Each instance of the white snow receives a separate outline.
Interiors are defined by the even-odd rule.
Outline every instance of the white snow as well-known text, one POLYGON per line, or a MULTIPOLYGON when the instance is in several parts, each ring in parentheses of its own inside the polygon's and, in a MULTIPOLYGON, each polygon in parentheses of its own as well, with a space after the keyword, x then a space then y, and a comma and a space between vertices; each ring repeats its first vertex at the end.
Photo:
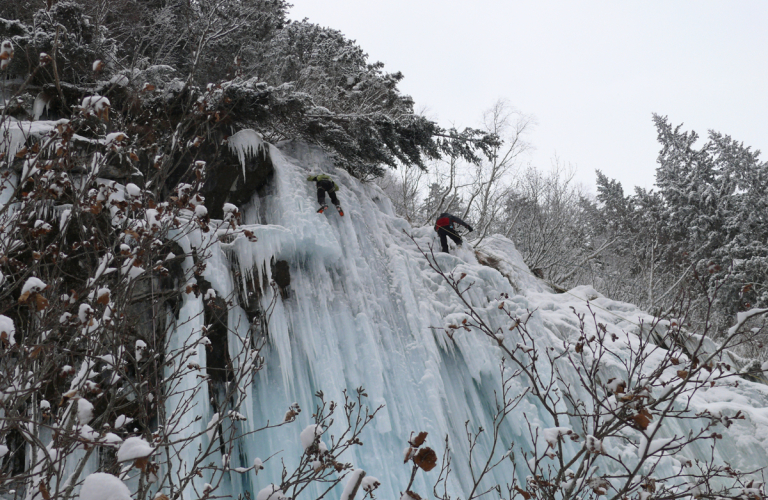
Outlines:
POLYGON ((123 441, 119 436, 113 433, 107 433, 101 438, 100 442, 107 446, 114 447, 118 447, 123 441))
POLYGON ((347 481, 341 496, 339 500, 349 500, 352 493, 359 480, 361 475, 366 473, 363 469, 354 469, 347 474, 347 481))
POLYGON ((143 357, 147 347, 147 345, 143 340, 139 339, 137 339, 135 343, 135 353, 137 361, 140 361, 143 357))
POLYGON ((584 446, 586 450, 590 453, 601 454, 604 452, 603 448, 602 441, 598 439, 591 435, 587 435, 585 439, 584 446))
POLYGON ((9 157, 17 154, 26 144, 29 139, 39 139, 54 133, 58 127, 68 122, 68 120, 48 121, 36 121, 32 122, 26 121, 4 120, 0 125, 0 153, 4 153, 9 157))
POLYGON ((14 323, 12 319, 4 315, 0 315, 0 345, 5 341, 11 345, 15 344, 15 327, 14 323))
POLYGON ((302 446, 305 450, 310 447, 314 444, 318 436, 322 435, 323 431, 322 427, 317 424, 311 424, 306 427, 300 434, 300 439, 302 446))
POLYGON ((209 441, 213 441, 217 433, 218 429, 218 425, 220 418, 219 412, 213 414, 207 426, 206 434, 207 434, 209 441))
POLYGON ((542 436, 547 444, 552 448, 555 448, 560 437, 572 434, 573 430, 568 427, 554 427, 552 428, 547 428, 542 431, 542 436))
POLYGON ((88 424, 93 417, 94 407, 90 402, 82 398, 77 401, 77 415, 78 421, 82 424, 88 424))
POLYGON ((120 415, 116 418, 114 427, 115 429, 119 429, 126 425, 134 420, 135 419, 127 417, 124 415, 120 415))
POLYGON ((9 66, 14 54, 13 45, 11 41, 6 39, 0 45, 0 70, 5 70, 9 66))
POLYGON ((130 489, 118 478, 112 474, 96 472, 87 476, 80 490, 80 500, 131 500, 130 489))
POLYGON ((149 445, 142 437, 134 436, 126 439, 117 451, 117 461, 122 462, 150 456, 154 452, 154 448, 149 445))
POLYGON ((24 284, 20 293, 23 297, 23 295, 29 293, 36 293, 44 290, 47 286, 43 281, 36 277, 29 277, 24 284))
POLYGON ((136 184, 132 183, 128 183, 125 187, 126 193, 129 196, 133 198, 137 198, 141 196, 142 190, 136 184))
POLYGON ((0 444, 0 458, 4 457, 9 451, 9 449, 6 445, 2 444, 0 444))
POLYGON ((643 457, 643 454, 647 454, 649 456, 656 454, 661 450, 671 444, 675 439, 674 437, 654 439, 649 443, 644 434, 640 440, 638 448, 638 455, 643 457))
POLYGON ((66 209, 61 212, 59 224, 59 228, 62 232, 63 231, 71 215, 71 209, 66 209))
POLYGON ((736 324, 729 328, 728 334, 732 335, 749 319, 755 316, 767 313, 768 309, 761 309, 753 308, 752 310, 737 313, 736 324))
MULTIPOLYGON (((127 139, 127 135, 122 132, 113 132, 108 134, 107 134, 104 140, 104 144, 108 146, 111 145, 116 145, 121 143, 127 139)), ((128 186, 126 186, 126 190, 128 190, 128 186)))
POLYGON ((626 384, 622 379, 618 378, 611 378, 606 382, 606 387, 610 392, 614 394, 624 392, 626 384))
POLYGON ((273 484, 271 484, 266 487, 260 490, 257 495, 256 500, 286 500, 287 498, 282 490, 279 489, 279 487, 273 484))
POLYGON ((93 95, 91 96, 87 96, 82 99, 81 106, 84 112, 98 115, 101 113, 111 105, 109 99, 105 97, 98 95, 93 95))
POLYGON ((38 121, 43 114, 48 110, 51 99, 46 93, 40 92, 36 97, 33 106, 33 121, 38 121))
POLYGON ((90 442, 94 442, 98 441, 99 437, 99 433, 95 431, 92 427, 86 424, 84 424, 77 427, 77 433, 80 439, 84 441, 90 442))
POLYGON ((130 83, 130 79, 124 74, 116 74, 110 78, 109 83, 113 85, 120 86, 126 86, 130 83))
POLYGON ((195 208, 195 215, 200 218, 203 218, 208 215, 208 211, 206 207, 203 205, 197 205, 195 208))
POLYGON ((365 476, 362 481, 361 485, 361 489, 365 492, 371 492, 377 489, 381 484, 381 483, 376 477, 372 476, 365 476))
POLYGON ((239 212, 239 209, 234 205, 230 203, 224 203, 222 207, 224 215, 228 215, 235 214, 239 212))
POLYGON ((87 323, 92 317, 94 310, 90 305, 85 303, 81 303, 78 310, 78 320, 83 324, 87 323))

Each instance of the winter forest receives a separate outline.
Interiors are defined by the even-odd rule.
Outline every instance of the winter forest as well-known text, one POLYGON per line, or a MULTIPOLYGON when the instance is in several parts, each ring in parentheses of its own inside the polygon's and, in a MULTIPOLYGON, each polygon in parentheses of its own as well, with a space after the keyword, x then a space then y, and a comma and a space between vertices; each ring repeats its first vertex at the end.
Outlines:
POLYGON ((364 48, 335 29, 290 19, 286 0, 20 0, 0 2, 0 498, 7 500, 380 499, 623 500, 764 500, 768 463, 768 164, 756 150, 721 131, 695 132, 669 120, 662 109, 648 119, 659 139, 654 189, 632 189, 597 171, 595 193, 574 182, 574 169, 560 160, 551 168, 525 162, 533 119, 515 110, 513 98, 489 101, 474 127, 446 127, 418 112, 418 103, 397 88, 404 76, 369 58, 364 48), (462 243, 441 253, 434 221, 446 211, 472 224, 462 243), (343 212, 317 212, 316 187, 306 177, 323 173, 335 180, 343 212))

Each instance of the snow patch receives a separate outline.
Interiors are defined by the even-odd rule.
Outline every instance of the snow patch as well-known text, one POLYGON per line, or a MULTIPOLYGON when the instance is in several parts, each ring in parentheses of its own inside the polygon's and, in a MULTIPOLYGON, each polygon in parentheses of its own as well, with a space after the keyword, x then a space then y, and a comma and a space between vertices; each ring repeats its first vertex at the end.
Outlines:
POLYGON ((271 484, 259 491, 257 495, 256 500, 286 500, 287 498, 283 491, 277 486, 273 484, 271 484))
POLYGON ((127 438, 120 447, 117 453, 117 462, 123 462, 147 457, 154 453, 154 448, 149 445, 149 443, 142 438, 137 436, 127 438))
POLYGON ((311 424, 306 427, 300 434, 300 439, 302 446, 305 450, 311 447, 323 432, 322 427, 318 424, 311 424))
POLYGON ((87 476, 80 490, 80 500, 131 500, 130 490, 119 478, 111 474, 97 472, 87 476))

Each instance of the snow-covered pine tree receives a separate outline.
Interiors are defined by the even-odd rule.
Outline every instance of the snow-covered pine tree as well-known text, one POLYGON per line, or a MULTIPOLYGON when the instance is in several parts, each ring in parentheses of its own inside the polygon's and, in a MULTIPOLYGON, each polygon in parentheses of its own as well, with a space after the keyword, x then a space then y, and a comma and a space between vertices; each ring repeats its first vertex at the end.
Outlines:
POLYGON ((618 237, 615 253, 605 260, 606 279, 615 283, 614 295, 652 308, 684 292, 687 298, 699 304, 691 318, 700 323, 712 321, 722 330, 736 313, 768 304, 767 274, 768 242, 768 207, 764 193, 768 190, 768 164, 760 159, 760 153, 725 135, 711 131, 706 142, 701 143, 698 133, 684 131, 681 126, 673 127, 666 117, 654 116, 661 148, 656 176, 657 191, 636 190, 634 195, 625 196, 620 184, 598 172, 598 209, 593 214, 591 230, 608 238, 618 237), (713 297, 710 305, 705 297, 713 297))

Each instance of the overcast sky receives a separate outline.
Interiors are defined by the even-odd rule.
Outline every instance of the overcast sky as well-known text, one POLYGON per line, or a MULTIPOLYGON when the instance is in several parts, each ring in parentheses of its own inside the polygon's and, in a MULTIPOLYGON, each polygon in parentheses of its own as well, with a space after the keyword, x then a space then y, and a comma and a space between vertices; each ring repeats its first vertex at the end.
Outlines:
POLYGON ((294 5, 290 16, 338 29, 361 46, 373 61, 383 61, 388 71, 402 71, 405 77, 400 90, 413 96, 418 108, 427 107, 428 115, 444 125, 478 126, 481 113, 502 97, 522 112, 533 115, 538 123, 528 139, 536 149, 530 161, 539 168, 549 168, 554 157, 577 167, 579 180, 593 188, 595 168, 621 181, 626 190, 635 185, 652 188, 658 151, 651 113, 667 114, 672 122, 705 135, 709 128, 725 133, 757 149, 768 151, 768 0, 650 0, 638 1, 546 0, 476 0, 472 2, 452 0, 290 0, 294 5))

